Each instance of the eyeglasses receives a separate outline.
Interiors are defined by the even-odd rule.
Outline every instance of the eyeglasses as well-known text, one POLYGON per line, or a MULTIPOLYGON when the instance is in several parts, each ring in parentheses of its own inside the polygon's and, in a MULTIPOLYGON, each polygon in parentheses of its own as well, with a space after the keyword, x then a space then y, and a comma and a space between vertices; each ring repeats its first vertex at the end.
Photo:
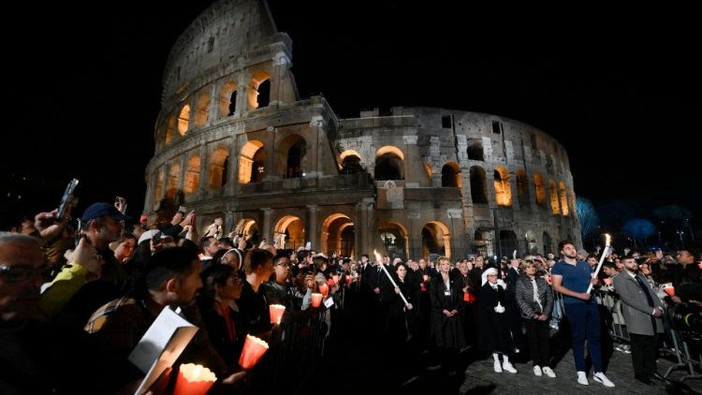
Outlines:
POLYGON ((232 275, 230 278, 232 279, 232 283, 236 285, 241 284, 243 284, 243 280, 237 275, 232 275))
POLYGON ((4 280, 9 282, 14 283, 24 282, 34 278, 42 274, 46 270, 46 266, 33 267, 29 265, 15 265, 11 266, 5 265, 0 265, 0 277, 4 280))
POLYGON ((286 263, 279 263, 273 266, 289 267, 290 267, 290 264, 286 263))

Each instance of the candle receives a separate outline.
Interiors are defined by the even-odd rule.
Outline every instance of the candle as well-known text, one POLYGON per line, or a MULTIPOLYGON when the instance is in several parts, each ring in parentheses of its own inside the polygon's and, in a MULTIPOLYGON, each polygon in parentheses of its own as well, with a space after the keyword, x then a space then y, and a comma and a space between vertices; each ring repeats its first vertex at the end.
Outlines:
POLYGON ((668 286, 670 287, 666 287, 663 289, 665 293, 672 297, 675 296, 675 288, 672 286, 668 286))
MULTIPOLYGON (((394 280, 385 267, 386 266, 382 263, 380 254, 375 250, 374 249, 374 254, 376 258, 377 262, 379 262, 382 269, 392 284, 394 288, 398 288, 398 287, 394 280)), ((409 303, 401 291, 399 294, 404 302, 404 303, 406 307, 409 303)))
POLYGON ((216 380, 216 375, 207 368, 200 365, 190 363, 181 365, 179 371, 173 395, 204 395, 212 386, 216 380))
POLYGON ((268 344, 264 341, 254 336, 247 335, 245 341, 244 346, 239 359, 239 364, 243 369, 248 370, 254 367, 269 348, 268 344))
POLYGON ((468 292, 464 292, 464 301, 468 303, 474 303, 476 299, 474 295, 472 293, 468 292))
POLYGON ((332 274, 332 279, 335 285, 339 283, 340 276, 338 274, 334 274, 333 276, 332 274))
POLYGON ((286 308, 285 306, 277 304, 273 304, 269 305, 269 310, 270 320, 271 324, 280 324, 281 320, 286 308))
POLYGON ((423 276, 423 282, 425 282, 425 283, 429 281, 429 275, 425 274, 423 276))
MULTIPOLYGON (((611 239, 609 234, 605 234, 605 247, 603 251, 602 255, 595 271, 592 275, 593 278, 596 278, 602 266, 603 262, 605 258, 608 254, 608 250, 610 246, 611 239)), ((588 288, 586 292, 586 293, 590 293, 593 287, 592 283, 591 283, 588 288)))
POLYGON ((603 279, 604 283, 607 285, 611 285, 612 281, 612 279, 608 277, 607 277, 603 279))
POLYGON ((552 279, 550 275, 546 275, 545 278, 545 280, 549 283, 547 284, 552 284, 552 279))
POLYGON ((353 276, 349 274, 346 274, 345 280, 346 280, 347 285, 350 285, 353 280, 353 276))
POLYGON ((311 298, 311 306, 314 307, 319 307, 323 298, 323 295, 320 293, 312 293, 311 298))
POLYGON ((319 292, 324 296, 326 297, 328 295, 329 289, 328 285, 325 283, 321 283, 323 284, 319 284, 318 289, 319 287, 319 292))

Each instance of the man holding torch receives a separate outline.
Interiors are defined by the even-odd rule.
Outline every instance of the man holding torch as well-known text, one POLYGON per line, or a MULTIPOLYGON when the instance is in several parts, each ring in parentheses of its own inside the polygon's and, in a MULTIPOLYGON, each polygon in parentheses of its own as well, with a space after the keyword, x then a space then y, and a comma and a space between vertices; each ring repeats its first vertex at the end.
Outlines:
MULTIPOLYGON (((582 385, 589 385, 585 369, 585 340, 587 340, 590 355, 593 365, 593 379, 607 387, 616 386, 604 375, 600 339, 600 321, 597 304, 589 292, 591 284, 596 284, 598 279, 592 276, 592 267, 585 261, 576 261, 577 250, 573 242, 569 240, 559 242, 559 249, 562 259, 553 266, 552 271, 553 290, 562 294, 566 316, 570 325, 573 347, 573 352, 577 374, 577 382, 582 385)), ((605 249, 603 256, 609 250, 605 249)))

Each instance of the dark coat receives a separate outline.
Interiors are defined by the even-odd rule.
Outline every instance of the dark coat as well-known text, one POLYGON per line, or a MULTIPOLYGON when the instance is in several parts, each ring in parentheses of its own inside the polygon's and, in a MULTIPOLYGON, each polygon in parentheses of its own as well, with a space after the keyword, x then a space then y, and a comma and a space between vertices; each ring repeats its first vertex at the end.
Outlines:
POLYGON ((495 291, 487 281, 481 288, 478 301, 479 315, 479 334, 478 343, 481 349, 490 352, 501 352, 507 355, 512 348, 512 342, 506 317, 509 313, 510 306, 506 303, 507 293, 502 287, 498 286, 495 291), (499 303, 506 309, 504 313, 497 313, 494 309, 499 303))
MULTIPOLYGON (((538 306, 534 301, 533 294, 533 287, 530 279, 525 273, 516 280, 516 299, 522 318, 528 319, 532 320, 538 306)), ((541 313, 550 316, 553 308, 553 292, 550 285, 541 277, 536 277, 537 290, 542 309, 541 313)))
POLYGON ((431 314, 431 327, 432 335, 438 347, 461 349, 465 346, 465 339, 463 329, 463 315, 462 302, 463 294, 461 281, 454 277, 450 277, 449 288, 449 295, 445 295, 447 290, 443 281, 443 277, 440 275, 431 280, 430 284, 431 314), (457 310, 459 313, 451 317, 447 317, 443 314, 443 310, 457 310))

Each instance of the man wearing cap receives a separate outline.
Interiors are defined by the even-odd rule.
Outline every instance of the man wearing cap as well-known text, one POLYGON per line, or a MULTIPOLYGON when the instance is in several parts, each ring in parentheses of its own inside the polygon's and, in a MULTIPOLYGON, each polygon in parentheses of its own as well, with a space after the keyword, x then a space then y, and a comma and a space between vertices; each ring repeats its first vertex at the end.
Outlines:
POLYGON ((101 270, 95 271, 99 278, 94 281, 87 281, 92 278, 87 273, 88 264, 78 264, 74 262, 63 269, 45 292, 40 305, 41 310, 49 317, 59 319, 63 325, 82 327, 93 312, 99 307, 108 301, 118 296, 127 282, 127 274, 123 266, 118 262, 109 246, 111 242, 118 240, 124 228, 124 221, 128 218, 111 204, 99 202, 91 205, 86 209, 82 217, 80 246, 94 252, 93 259, 101 264, 101 270))

